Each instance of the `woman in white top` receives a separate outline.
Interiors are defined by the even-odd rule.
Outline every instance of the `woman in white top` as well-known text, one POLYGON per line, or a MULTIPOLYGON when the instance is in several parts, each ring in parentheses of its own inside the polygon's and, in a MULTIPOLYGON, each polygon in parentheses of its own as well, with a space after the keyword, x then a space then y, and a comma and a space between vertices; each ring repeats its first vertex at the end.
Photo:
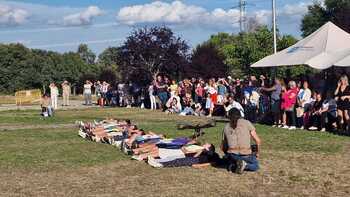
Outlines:
POLYGON ((309 88, 309 83, 306 81, 304 81, 303 86, 303 88, 299 90, 298 95, 298 102, 299 106, 303 107, 304 109, 305 107, 305 105, 311 102, 311 98, 312 94, 311 90, 309 88))
POLYGON ((208 117, 211 117, 213 113, 215 105, 217 104, 217 87, 214 79, 210 79, 209 82, 208 86, 205 87, 205 89, 208 95, 206 105, 207 108, 209 108, 209 113, 208 117))
POLYGON ((304 81, 303 86, 304 87, 300 89, 297 96, 298 106, 296 109, 297 114, 297 126, 301 128, 302 130, 304 127, 304 120, 303 122, 304 114, 307 110, 308 111, 311 106, 312 101, 311 96, 312 98, 312 93, 310 89, 309 88, 309 83, 306 81, 304 81))
POLYGON ((53 108, 53 109, 57 109, 58 107, 58 96, 59 94, 57 86, 53 83, 51 83, 50 86, 50 92, 51 100, 51 104, 53 108))

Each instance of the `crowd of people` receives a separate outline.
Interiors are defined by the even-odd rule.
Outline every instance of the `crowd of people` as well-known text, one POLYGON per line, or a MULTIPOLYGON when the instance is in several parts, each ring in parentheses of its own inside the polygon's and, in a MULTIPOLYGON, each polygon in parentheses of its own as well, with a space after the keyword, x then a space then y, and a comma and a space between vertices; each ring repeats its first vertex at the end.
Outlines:
POLYGON ((211 165, 221 167, 225 167, 231 172, 235 172, 240 174, 244 171, 256 171, 260 168, 258 160, 261 141, 256 132, 254 127, 249 121, 242 118, 239 110, 235 109, 231 109, 229 114, 230 122, 224 127, 222 140, 221 149, 225 154, 225 157, 220 157, 213 144, 206 142, 202 142, 196 135, 189 137, 179 137, 171 139, 162 134, 157 134, 151 131, 147 132, 132 124, 130 120, 117 120, 111 119, 98 122, 88 123, 79 122, 79 135, 84 138, 92 141, 106 143, 117 147, 125 153, 132 156, 133 159, 140 161, 145 161, 150 165, 157 168, 168 167, 179 167, 183 166, 202 167, 211 165), (254 139, 254 146, 251 145, 251 139, 254 139))
MULTIPOLYGON (((291 130, 298 129, 304 129, 324 131, 339 131, 349 135, 349 129, 350 89, 347 75, 343 75, 335 88, 327 87, 323 79, 318 79, 316 83, 310 84, 308 80, 285 80, 276 78, 272 80, 262 76, 258 78, 254 76, 245 77, 244 79, 233 79, 232 77, 222 78, 213 78, 206 80, 199 78, 190 78, 179 81, 173 80, 166 76, 158 75, 150 85, 146 87, 142 87, 134 83, 121 83, 112 85, 104 81, 97 81, 93 83, 87 80, 83 86, 84 105, 92 105, 92 95, 96 95, 98 105, 102 107, 107 106, 118 107, 135 107, 148 108, 152 110, 161 110, 168 114, 190 115, 201 116, 227 116, 227 112, 233 108, 238 109, 243 117, 254 123, 258 122, 291 130)), ((58 89, 54 84, 50 84, 51 96, 51 105, 52 109, 57 109, 57 103, 58 89)), ((66 80, 62 85, 64 105, 69 105, 70 86, 66 80)), ((43 108, 49 108, 49 102, 43 102, 43 108)), ((47 95, 42 100, 48 100, 47 95)))
POLYGON ((149 87, 149 95, 151 103, 151 109, 159 108, 168 113, 174 113, 182 115, 213 116, 227 116, 227 112, 233 108, 238 109, 243 117, 254 123, 258 122, 263 123, 270 124, 274 127, 279 127, 291 130, 300 129, 304 129, 324 131, 339 131, 345 133, 349 133, 350 88, 347 75, 343 75, 340 79, 335 89, 325 86, 324 81, 317 81, 316 87, 312 88, 307 80, 291 80, 287 81, 277 78, 272 81, 263 76, 258 77, 252 76, 242 79, 232 79, 231 77, 205 80, 199 78, 185 79, 179 82, 171 81, 165 76, 158 76, 149 87))

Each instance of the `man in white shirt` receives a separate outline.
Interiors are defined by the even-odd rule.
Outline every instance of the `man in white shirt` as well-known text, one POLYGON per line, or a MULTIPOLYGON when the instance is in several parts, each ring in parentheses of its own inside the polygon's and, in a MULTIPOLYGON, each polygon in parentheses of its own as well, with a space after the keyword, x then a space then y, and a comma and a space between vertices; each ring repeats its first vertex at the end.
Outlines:
POLYGON ((51 104, 53 108, 53 109, 57 109, 58 107, 58 96, 59 94, 57 86, 53 83, 51 83, 49 87, 50 87, 50 88, 51 104))

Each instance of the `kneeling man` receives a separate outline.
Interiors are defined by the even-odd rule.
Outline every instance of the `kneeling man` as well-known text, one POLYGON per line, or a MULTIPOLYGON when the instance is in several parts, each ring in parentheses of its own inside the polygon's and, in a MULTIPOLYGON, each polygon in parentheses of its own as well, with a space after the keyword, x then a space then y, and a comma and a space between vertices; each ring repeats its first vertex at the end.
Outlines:
POLYGON ((223 133, 222 149, 225 154, 227 158, 229 163, 228 170, 241 174, 244 170, 249 171, 257 171, 259 168, 259 163, 257 159, 259 155, 261 141, 256 132, 255 128, 252 123, 247 120, 243 119, 239 110, 233 107, 229 112, 229 116, 230 122, 226 124, 224 128, 223 133), (256 146, 256 150, 252 151, 251 140, 252 138, 255 142, 256 146))

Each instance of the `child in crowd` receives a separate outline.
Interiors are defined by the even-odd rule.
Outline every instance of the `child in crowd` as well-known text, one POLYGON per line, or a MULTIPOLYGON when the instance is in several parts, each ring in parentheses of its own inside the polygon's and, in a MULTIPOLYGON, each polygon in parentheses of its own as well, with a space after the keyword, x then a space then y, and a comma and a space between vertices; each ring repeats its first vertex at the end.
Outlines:
POLYGON ((180 113, 182 109, 181 104, 177 98, 175 97, 171 97, 173 98, 170 98, 166 105, 167 107, 166 113, 171 114, 175 114, 180 113))
POLYGON ((177 92, 179 87, 178 86, 175 80, 172 80, 172 82, 169 88, 170 90, 171 97, 172 96, 176 95, 175 94, 175 92, 177 92))

